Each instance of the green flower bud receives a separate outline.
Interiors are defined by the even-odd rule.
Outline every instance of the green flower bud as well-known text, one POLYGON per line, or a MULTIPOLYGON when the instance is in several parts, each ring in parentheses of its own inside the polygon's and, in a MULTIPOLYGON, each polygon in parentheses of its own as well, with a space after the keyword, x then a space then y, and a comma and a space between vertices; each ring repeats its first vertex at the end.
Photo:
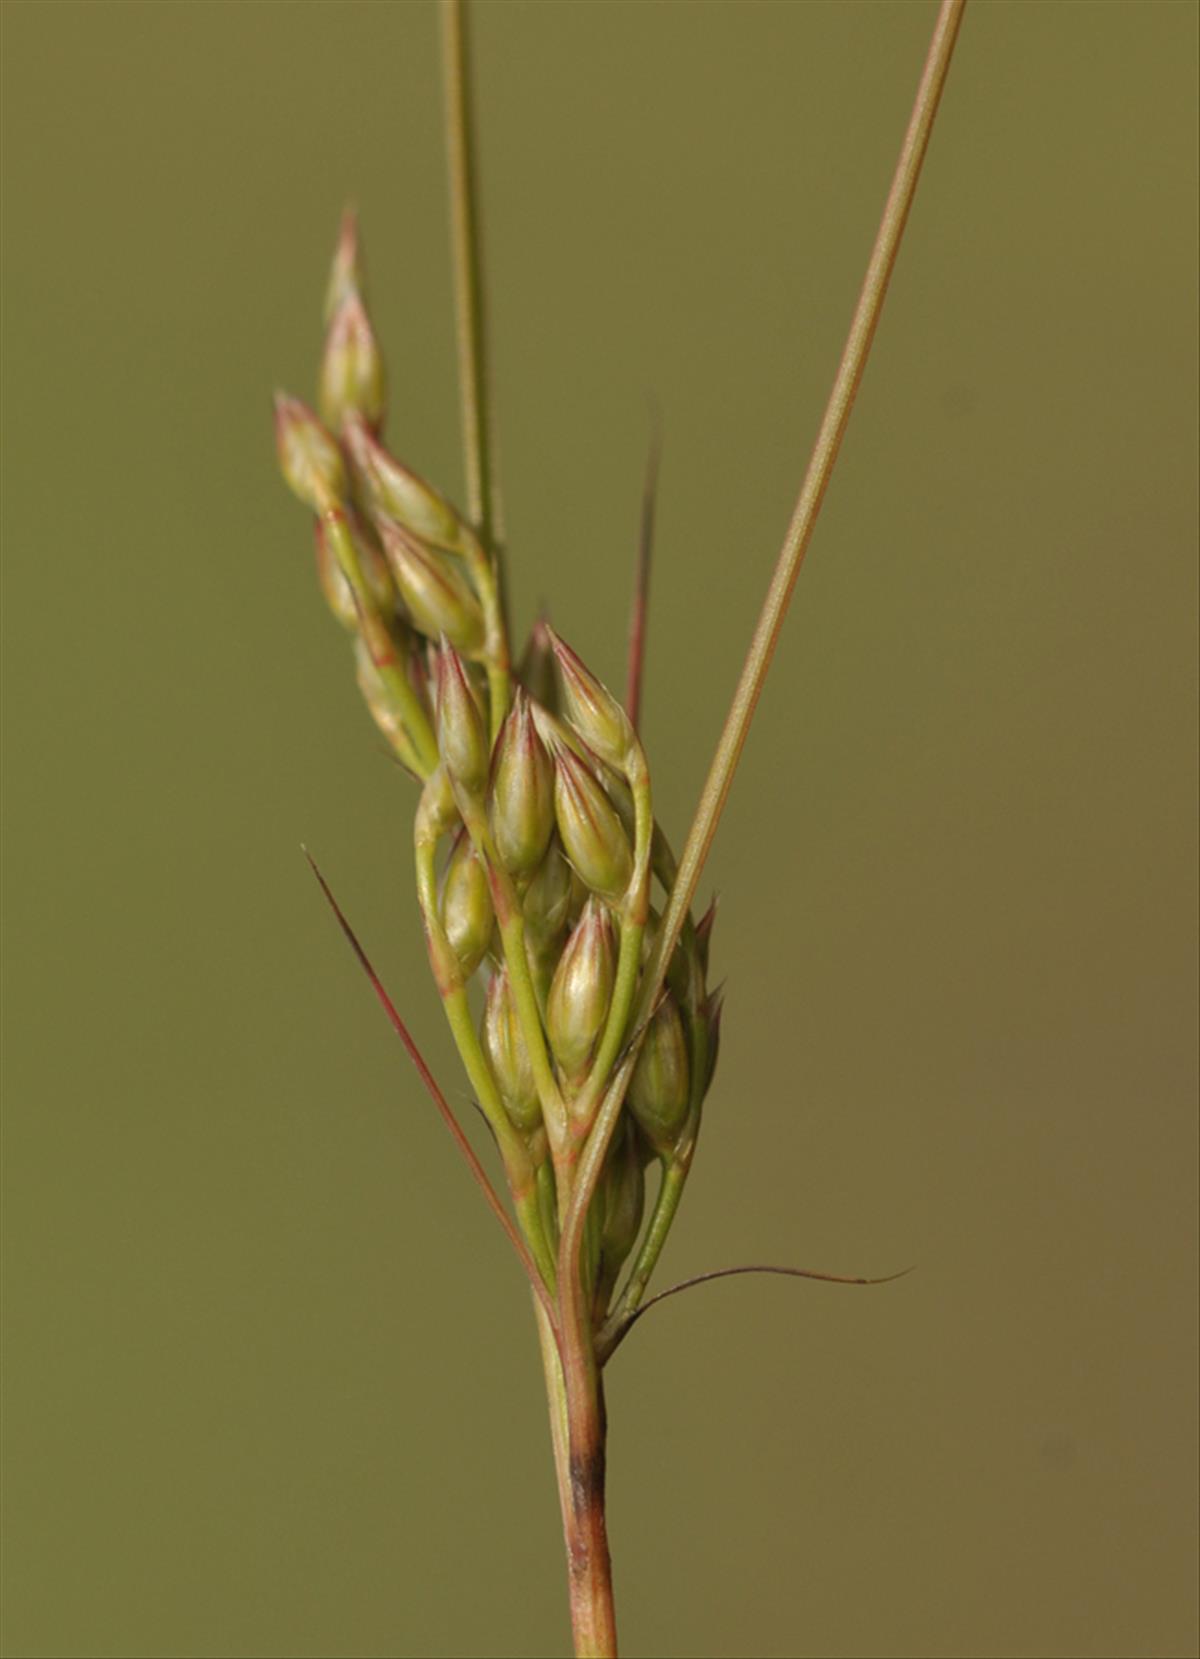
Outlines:
POLYGON ((486 784, 489 766, 489 745, 481 711, 461 660, 443 638, 437 661, 437 737, 439 753, 451 779, 470 798, 480 797, 486 784))
POLYGON ((552 1050, 568 1082, 581 1082, 596 1041, 604 1025, 612 995, 615 972, 613 929, 606 907, 591 898, 567 942, 550 988, 546 1013, 547 1032, 552 1050))
POLYGON ((335 440, 306 404, 281 392, 275 394, 275 430, 278 459, 285 481, 301 501, 315 512, 325 510, 342 500, 346 493, 347 483, 341 453, 335 440))
POLYGON ((481 1028, 481 1039, 507 1113, 517 1129, 527 1135, 541 1125, 542 1116, 529 1053, 513 1001, 506 966, 492 975, 488 986, 481 1028))
POLYGON ((651 1021, 625 1099, 639 1125, 656 1151, 665 1153, 671 1150, 687 1115, 689 1103, 688 1047, 683 1021, 674 997, 668 992, 663 998, 651 1021))
POLYGON ((535 729, 526 692, 518 687, 509 713, 499 735, 490 791, 490 813, 493 836, 501 864, 514 876, 524 876, 535 870, 543 860, 554 828, 554 771, 552 762, 535 729))
POLYGON ((470 840, 464 830, 455 842, 446 868, 441 895, 441 921, 449 943, 465 980, 471 978, 482 961, 491 941, 494 925, 494 915, 486 872, 470 840))
POLYGON ((442 634, 458 650, 469 656, 481 650, 485 637, 485 623, 479 600, 458 568, 445 555, 430 548, 391 519, 380 518, 378 525, 388 563, 402 598, 418 631, 434 639, 442 634))
POLYGON ((360 295, 350 290, 332 316, 326 336, 319 375, 319 405, 322 417, 334 432, 340 431, 349 413, 353 411, 374 428, 382 421, 385 405, 385 372, 382 356, 368 315, 360 295))
MULTIPOLYGON (((373 533, 351 508, 346 508, 346 522, 358 556, 358 563, 371 607, 381 615, 390 618, 396 611, 397 593, 381 549, 373 533)), ((334 616, 351 632, 358 632, 359 613, 353 592, 338 559, 330 538, 328 519, 318 514, 314 519, 317 569, 322 592, 334 616)))
POLYGON ((560 672, 564 697, 564 709, 569 722, 601 759, 619 770, 624 769, 627 757, 637 741, 630 721, 618 702, 589 671, 578 657, 550 628, 546 630, 560 672))
POLYGON ((389 454, 362 416, 351 412, 346 418, 343 436, 356 483, 372 510, 396 521, 412 533, 439 546, 456 550, 463 546, 467 532, 456 511, 436 489, 389 454))
POLYGON ((624 896, 632 876, 633 862, 630 843, 618 815, 593 773, 563 744, 555 748, 555 815, 566 856, 588 889, 615 903, 624 896))

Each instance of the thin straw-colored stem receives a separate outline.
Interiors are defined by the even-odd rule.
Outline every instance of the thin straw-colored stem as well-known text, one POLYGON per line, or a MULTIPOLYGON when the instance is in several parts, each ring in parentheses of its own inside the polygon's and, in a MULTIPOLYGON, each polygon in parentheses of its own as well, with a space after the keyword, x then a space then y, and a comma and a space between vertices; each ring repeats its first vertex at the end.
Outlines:
POLYGON ((455 280, 457 342, 468 512, 489 554, 494 555, 501 532, 501 513, 489 387, 485 306, 479 218, 472 90, 466 0, 440 0, 444 62, 445 120, 455 280))
POLYGON ((646 979, 653 996, 680 934, 725 804, 798 576, 836 461, 870 351, 919 177, 966 1, 942 0, 906 134, 844 350, 805 476, 745 662, 680 861, 679 871, 646 979))
POLYGON ((873 340, 928 143, 966 0, 942 0, 901 151, 843 353, 806 473, 745 662, 680 861, 678 874, 644 976, 632 1024, 637 1035, 614 1076, 583 1154, 560 1249, 560 1292, 576 1278, 584 1221, 620 1111, 639 1042, 681 932, 722 813, 795 584, 833 470, 873 340))
POLYGON ((650 581, 656 512, 658 476, 661 454, 661 434, 656 422, 649 449, 642 492, 633 599, 630 616, 625 704, 626 712, 636 732, 640 725, 650 581))

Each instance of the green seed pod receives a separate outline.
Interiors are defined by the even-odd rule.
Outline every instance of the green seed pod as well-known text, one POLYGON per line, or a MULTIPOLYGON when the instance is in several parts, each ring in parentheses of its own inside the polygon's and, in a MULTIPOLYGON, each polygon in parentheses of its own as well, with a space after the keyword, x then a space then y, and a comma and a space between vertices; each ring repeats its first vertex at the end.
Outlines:
POLYGON ((437 739, 440 756, 452 781, 470 798, 480 798, 487 782, 489 763, 489 746, 482 714, 461 660, 443 637, 437 660, 437 739))
POLYGON ((461 551, 469 533, 451 504, 432 486, 393 457, 380 442, 366 421, 354 412, 346 417, 343 436, 356 485, 372 510, 396 521, 414 534, 441 547, 461 551))
MULTIPOLYGON (((351 508, 346 508, 346 522, 358 555, 358 562, 371 607, 381 615, 390 618, 395 612, 397 604, 396 590, 379 544, 365 523, 351 508)), ((317 569, 322 592, 334 616, 351 632, 358 632, 359 614, 354 595, 330 539, 327 519, 319 514, 314 519, 317 569)))
POLYGON ((479 601, 464 577, 445 555, 427 546, 393 520, 381 517, 377 522, 387 560, 400 594, 418 631, 434 639, 443 634, 454 647, 468 656, 478 653, 485 641, 485 622, 479 601))
POLYGON ((491 1065, 504 1106, 515 1127, 523 1133, 530 1134, 541 1125, 542 1115, 529 1054, 513 1000, 506 967, 502 967, 490 977, 481 1027, 481 1038, 485 1053, 491 1065))
POLYGON ((689 1104, 689 1080, 687 1040, 682 1018, 673 996, 668 992, 663 998, 653 1017, 630 1082, 626 1100, 639 1125, 656 1151, 665 1153, 671 1150, 686 1117, 689 1104))
POLYGON ((340 432, 347 417, 353 411, 372 427, 377 427, 383 419, 386 391, 383 359, 368 315, 360 294, 349 290, 334 313, 327 331, 319 374, 319 405, 322 417, 334 432, 340 432))
POLYGON ((547 1032, 552 1050, 568 1082, 581 1082, 595 1043, 603 1027, 611 999, 615 973, 613 930, 607 909, 594 898, 588 902, 565 947, 549 991, 546 1014, 547 1032))
POLYGON ((550 628, 546 630, 560 672, 567 719, 592 750, 611 766, 623 771, 628 756, 637 742, 631 723, 618 702, 590 672, 578 657, 550 628))
POLYGON ((444 876, 441 899, 441 921, 449 943, 465 981, 472 977, 485 956, 493 935, 494 915, 486 872, 468 836, 463 830, 453 846, 444 876))
POLYGON ((493 836, 500 861, 510 874, 520 877, 533 871, 543 862, 554 828, 554 771, 552 762, 535 729, 526 692, 518 687, 509 713, 499 735, 490 789, 490 814, 493 836))
POLYGON ((347 482, 340 450, 335 440, 306 404, 281 392, 275 394, 275 430, 278 459, 284 479, 300 500, 315 512, 326 510, 341 501, 346 494, 347 482))
POLYGON ((568 749, 560 743, 555 750, 555 809, 557 824, 567 858, 589 890, 615 903, 625 895, 633 872, 632 850, 621 820, 593 773, 568 749))

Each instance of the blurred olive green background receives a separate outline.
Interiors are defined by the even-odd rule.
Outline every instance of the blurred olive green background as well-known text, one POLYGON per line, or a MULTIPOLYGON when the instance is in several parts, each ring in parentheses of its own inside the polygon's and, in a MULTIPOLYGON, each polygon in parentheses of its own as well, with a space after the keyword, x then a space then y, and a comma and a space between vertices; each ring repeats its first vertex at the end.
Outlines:
MULTIPOLYGON (((877 347, 704 888, 723 895, 714 959, 729 985, 723 1056, 695 1174, 660 1280, 747 1259, 913 1277, 876 1291, 748 1279, 704 1288, 647 1318, 611 1371, 611 1521, 622 1637, 628 1655, 1192 1654, 1196 1630, 1195 6, 976 3, 969 12, 877 347)), ((18 1655, 560 1655, 568 1642, 560 1542, 532 1325, 519 1277, 323 907, 298 847, 314 849, 454 1096, 470 1114, 425 967, 409 873, 410 786, 386 760, 356 697, 345 642, 315 594, 308 523, 273 471, 271 388, 312 394, 324 279, 342 202, 360 204, 402 455, 460 492, 435 11, 427 4, 9 4, 4 30, 5 1075, 3 1651, 18 1655)), ((618 684, 639 482, 654 399, 666 432, 645 725, 660 816, 681 842, 832 377, 934 16, 923 4, 491 4, 476 19, 487 238, 515 613, 523 628, 541 599, 595 669, 618 684)))

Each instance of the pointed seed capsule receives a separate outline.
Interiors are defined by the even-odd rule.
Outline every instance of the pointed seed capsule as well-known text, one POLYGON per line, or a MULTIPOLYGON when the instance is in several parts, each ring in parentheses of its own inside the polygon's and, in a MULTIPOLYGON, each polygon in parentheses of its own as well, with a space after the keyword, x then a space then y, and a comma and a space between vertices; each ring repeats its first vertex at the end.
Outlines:
POLYGON ((372 509, 398 522, 413 533, 442 547, 460 549, 467 532, 455 510, 437 490, 397 460, 388 452, 362 417, 353 411, 346 418, 343 435, 356 482, 372 509))
POLYGON ((535 729, 526 692, 518 686, 512 707, 499 734, 490 793, 491 824, 499 860, 511 875, 522 876, 534 871, 544 859, 554 827, 554 767, 535 729))
POLYGON ((575 653, 547 626, 547 633, 561 676, 566 717, 588 745, 611 766, 622 770, 631 749, 636 745, 636 738, 627 715, 613 696, 590 672, 575 653))
POLYGON ((551 1048, 569 1082, 581 1081, 596 1041, 604 1025, 612 995, 615 974, 613 931, 606 907, 591 898, 567 943, 552 981, 547 1002, 546 1022, 551 1048))
POLYGON ((668 991, 654 1014, 629 1085, 627 1104, 655 1150, 661 1153, 670 1151, 686 1118, 689 1102, 689 1083, 687 1041, 682 1018, 673 996, 668 991))
POLYGON ((513 1000, 506 967, 502 967, 491 979, 488 986, 481 1028, 481 1039, 506 1110, 515 1127, 523 1133, 529 1134, 541 1124, 542 1116, 529 1054, 513 1000))
POLYGON ((618 815, 597 779, 581 760, 560 743, 555 750, 555 815, 566 856, 588 889, 614 902, 624 897, 632 875, 633 861, 629 841, 618 815))
POLYGON ((437 737, 439 753, 451 779, 470 798, 481 798, 487 782, 489 763, 489 747, 482 714, 461 660, 443 637, 437 661, 437 737))
POLYGON ((369 317, 360 295, 350 290, 332 316, 326 335, 319 374, 319 406, 323 418, 334 432, 340 432, 348 415, 354 411, 369 427, 377 427, 382 420, 385 407, 386 387, 384 363, 369 317))
POLYGON ((306 404, 281 392, 275 394, 275 434, 279 463, 285 481, 302 502, 316 512, 327 509, 345 497, 347 484, 341 453, 335 440, 306 404))
POLYGON ((492 938, 494 918, 487 875, 465 831, 459 835, 453 847, 444 877, 441 901, 441 920, 449 943, 465 979, 470 979, 483 960, 492 938))
POLYGON ((485 625, 480 602, 461 573, 448 557, 428 547, 394 521, 384 518, 377 522, 388 563, 403 600, 418 631, 434 639, 443 634, 456 649, 469 656, 481 650, 485 637, 485 625))

